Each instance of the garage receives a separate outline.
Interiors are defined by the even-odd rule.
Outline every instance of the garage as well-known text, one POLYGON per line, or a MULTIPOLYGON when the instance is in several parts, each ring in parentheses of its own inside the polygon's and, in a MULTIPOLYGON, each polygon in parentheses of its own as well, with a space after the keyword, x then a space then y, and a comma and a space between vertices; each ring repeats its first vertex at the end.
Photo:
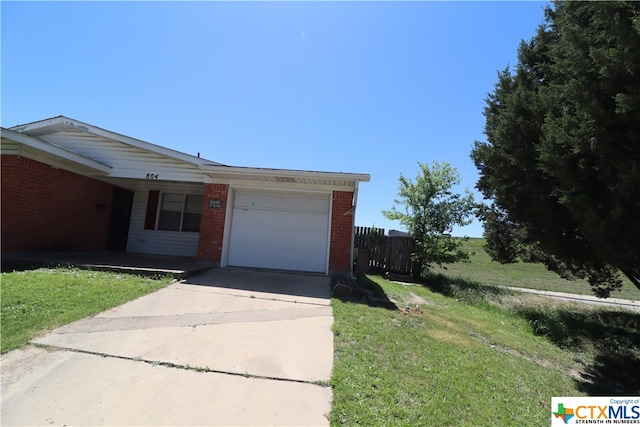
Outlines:
POLYGON ((229 242, 227 265, 234 266, 294 270, 326 273, 327 268, 329 240, 330 195, 325 193, 274 192, 263 191, 237 190, 234 195, 229 242))

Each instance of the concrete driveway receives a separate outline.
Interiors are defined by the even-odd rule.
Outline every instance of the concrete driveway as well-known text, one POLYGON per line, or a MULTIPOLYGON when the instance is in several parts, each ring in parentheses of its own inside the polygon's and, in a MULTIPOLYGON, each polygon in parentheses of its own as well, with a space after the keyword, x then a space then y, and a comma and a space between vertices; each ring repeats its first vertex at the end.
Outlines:
POLYGON ((214 269, 95 316, 69 324, 33 341, 36 345, 2 355, 1 424, 6 425, 326 425, 332 397, 329 385, 333 356, 332 312, 329 303, 329 277, 322 276, 230 269, 214 269))

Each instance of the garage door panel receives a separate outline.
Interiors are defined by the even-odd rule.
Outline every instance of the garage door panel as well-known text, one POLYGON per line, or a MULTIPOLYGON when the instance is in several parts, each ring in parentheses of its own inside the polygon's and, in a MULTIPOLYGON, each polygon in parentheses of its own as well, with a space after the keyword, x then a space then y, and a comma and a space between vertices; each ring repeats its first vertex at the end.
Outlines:
POLYGON ((306 214, 276 211, 265 211, 255 212, 255 210, 234 210, 233 214, 234 226, 240 227, 257 227, 278 229, 293 230, 317 231, 326 234, 328 226, 326 219, 326 215, 316 214, 306 214), (255 221, 256 217, 259 217, 259 221, 255 221))
POLYGON ((286 232, 282 230, 256 227, 247 228, 236 230, 236 235, 234 239, 235 247, 239 245, 245 246, 250 245, 265 247, 282 247, 302 250, 310 247, 317 248, 321 248, 324 253, 326 250, 326 233, 306 231, 286 232), (260 238, 255 238, 256 235, 260 235, 260 238))
POLYGON ((228 265, 324 272, 326 268, 329 225, 329 208, 330 204, 328 195, 313 195, 297 193, 258 193, 251 191, 238 191, 235 196, 228 256, 228 265))
POLYGON ((275 194, 267 194, 251 192, 238 192, 234 203, 234 207, 242 209, 259 209, 264 210, 312 212, 323 214, 327 213, 328 198, 324 196, 319 196, 275 194))
POLYGON ((315 212, 321 214, 325 214, 327 211, 327 198, 311 197, 306 198, 296 197, 285 197, 282 201, 282 209, 292 211, 301 210, 305 212, 315 212))
POLYGON ((290 270, 307 271, 324 271, 324 266, 317 263, 309 263, 308 260, 314 257, 322 256, 322 254, 305 252, 299 250, 277 249, 276 250, 259 246, 243 246, 236 249, 244 253, 243 258, 251 258, 251 265, 237 265, 242 266, 261 268, 273 268, 290 270), (274 258, 278 259, 277 264, 274 264, 274 258))
POLYGON ((281 202, 280 198, 274 195, 266 194, 240 192, 236 194, 234 206, 239 208, 262 209, 279 209, 281 202))
POLYGON ((265 247, 287 247, 301 249, 313 247, 314 248, 320 248, 325 252, 326 240, 326 234, 318 232, 305 231, 287 232, 277 229, 267 229, 260 227, 252 227, 236 231, 235 244, 248 245, 246 244, 259 245, 265 247), (260 235, 260 238, 256 238, 255 235, 260 235))

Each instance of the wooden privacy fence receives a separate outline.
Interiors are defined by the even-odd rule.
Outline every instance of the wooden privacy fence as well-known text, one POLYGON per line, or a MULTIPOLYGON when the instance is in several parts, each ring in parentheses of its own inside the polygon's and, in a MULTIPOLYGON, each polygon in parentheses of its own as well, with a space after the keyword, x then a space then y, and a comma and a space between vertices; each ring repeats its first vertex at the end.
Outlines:
POLYGON ((356 226, 354 240, 354 258, 356 261, 356 271, 359 273, 365 273, 369 271, 381 271, 402 274, 412 274, 412 266, 411 255, 414 249, 415 242, 412 237, 392 236, 384 236, 384 229, 378 229, 367 227, 362 227, 356 226))

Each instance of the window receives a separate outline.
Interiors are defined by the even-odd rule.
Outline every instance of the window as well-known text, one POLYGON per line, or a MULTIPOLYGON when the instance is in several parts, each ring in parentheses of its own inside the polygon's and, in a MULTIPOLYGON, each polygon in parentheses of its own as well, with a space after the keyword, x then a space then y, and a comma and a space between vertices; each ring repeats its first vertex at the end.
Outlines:
POLYGON ((179 193, 163 193, 158 222, 157 230, 174 231, 185 231, 198 232, 200 226, 203 196, 178 194, 179 193))
POLYGON ((185 207, 184 211, 182 227, 182 231, 193 231, 198 232, 200 227, 202 206, 203 202, 203 196, 187 195, 185 199, 185 207))

